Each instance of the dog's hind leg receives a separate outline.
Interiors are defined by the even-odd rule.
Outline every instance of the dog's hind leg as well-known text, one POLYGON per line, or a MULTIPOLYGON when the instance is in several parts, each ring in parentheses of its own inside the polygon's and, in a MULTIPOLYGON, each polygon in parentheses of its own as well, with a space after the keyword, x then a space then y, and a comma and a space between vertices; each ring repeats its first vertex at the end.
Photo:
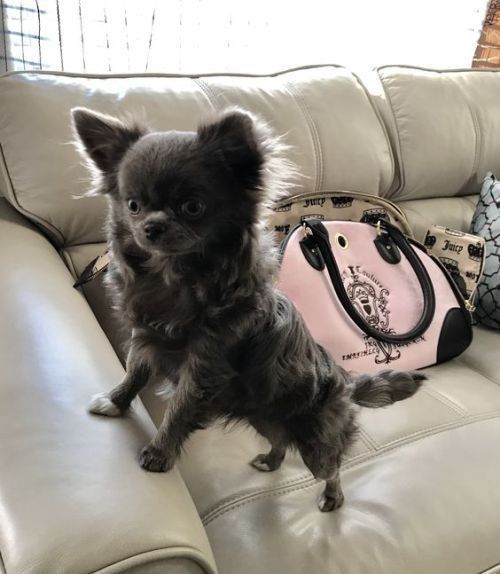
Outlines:
POLYGON ((288 445, 285 431, 277 425, 261 422, 263 421, 249 421, 254 428, 271 443, 271 449, 268 453, 257 455, 250 463, 253 467, 260 471, 267 472, 273 471, 279 468, 285 456, 288 445))
POLYGON ((260 471, 267 472, 274 471, 280 467, 286 453, 286 445, 278 444, 273 444, 271 450, 266 454, 258 454, 250 463, 253 467, 260 471))
POLYGON ((325 488, 319 499, 318 504, 319 509, 323 512, 333 511, 343 505, 344 497, 340 481, 340 476, 339 472, 343 449, 334 446, 317 444, 313 445, 307 445, 303 444, 298 447, 305 463, 316 479, 321 479, 326 481, 325 488))
POLYGON ((339 508, 344 503, 344 496, 340 481, 339 470, 337 467, 333 475, 326 479, 325 488, 318 501, 318 507, 323 512, 328 512, 339 508))

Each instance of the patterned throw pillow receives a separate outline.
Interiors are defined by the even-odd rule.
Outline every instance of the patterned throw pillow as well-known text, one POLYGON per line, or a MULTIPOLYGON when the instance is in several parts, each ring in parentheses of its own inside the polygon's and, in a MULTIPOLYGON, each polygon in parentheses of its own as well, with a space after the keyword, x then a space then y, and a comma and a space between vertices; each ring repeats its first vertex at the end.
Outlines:
POLYGON ((500 329, 500 184, 490 171, 486 177, 483 183, 478 204, 471 225, 471 233, 485 238, 485 248, 486 256, 483 276, 478 288, 478 293, 476 313, 476 318, 479 323, 492 328, 500 329))

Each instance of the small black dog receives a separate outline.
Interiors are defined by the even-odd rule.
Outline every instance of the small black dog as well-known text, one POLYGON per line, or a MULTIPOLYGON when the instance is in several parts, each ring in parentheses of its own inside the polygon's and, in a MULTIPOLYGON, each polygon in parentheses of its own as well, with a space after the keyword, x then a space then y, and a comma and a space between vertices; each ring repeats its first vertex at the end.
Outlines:
POLYGON ((81 145, 99 175, 96 190, 109 199, 108 235, 111 260, 107 281, 120 316, 131 333, 126 377, 111 393, 93 397, 89 411, 113 417, 123 414, 141 389, 152 380, 169 380, 176 390, 167 405, 164 419, 153 441, 140 454, 140 466, 151 471, 171 470, 188 435, 216 420, 244 420, 270 441, 272 449, 251 462, 261 472, 278 469, 289 447, 297 449, 314 476, 327 482, 318 507, 323 511, 333 510, 344 502, 338 473, 341 461, 356 432, 356 406, 381 407, 414 395, 425 377, 421 373, 385 371, 373 376, 349 377, 313 339, 296 309, 273 285, 279 262, 262 224, 268 204, 279 190, 287 167, 283 162, 279 142, 266 125, 242 110, 227 111, 194 132, 151 133, 139 126, 81 108, 73 110, 74 125, 81 145))

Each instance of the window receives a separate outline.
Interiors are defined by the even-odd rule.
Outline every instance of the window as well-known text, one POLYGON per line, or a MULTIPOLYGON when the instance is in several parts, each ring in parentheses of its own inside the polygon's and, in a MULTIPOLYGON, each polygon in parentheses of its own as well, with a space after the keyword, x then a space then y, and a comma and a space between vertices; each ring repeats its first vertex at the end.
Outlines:
POLYGON ((37 69, 117 73, 155 71, 178 73, 197 73, 230 71, 264 73, 307 64, 336 63, 357 69, 386 64, 407 64, 441 68, 470 67, 488 0, 358 0, 313 0, 290 2, 283 0, 167 0, 37 0, 9 0, 1 2, 0 57, 4 70, 37 69))

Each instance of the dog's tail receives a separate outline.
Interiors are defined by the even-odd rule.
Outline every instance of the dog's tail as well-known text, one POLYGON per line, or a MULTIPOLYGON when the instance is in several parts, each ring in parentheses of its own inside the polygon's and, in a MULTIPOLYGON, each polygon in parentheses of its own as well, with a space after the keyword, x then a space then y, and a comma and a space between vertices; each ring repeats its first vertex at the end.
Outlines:
POLYGON ((415 371, 400 372, 392 370, 384 370, 372 375, 364 374, 353 378, 353 385, 352 400, 357 404, 364 407, 377 408, 387 406, 410 397, 415 394, 420 387, 423 380, 428 379, 423 373, 415 371))

